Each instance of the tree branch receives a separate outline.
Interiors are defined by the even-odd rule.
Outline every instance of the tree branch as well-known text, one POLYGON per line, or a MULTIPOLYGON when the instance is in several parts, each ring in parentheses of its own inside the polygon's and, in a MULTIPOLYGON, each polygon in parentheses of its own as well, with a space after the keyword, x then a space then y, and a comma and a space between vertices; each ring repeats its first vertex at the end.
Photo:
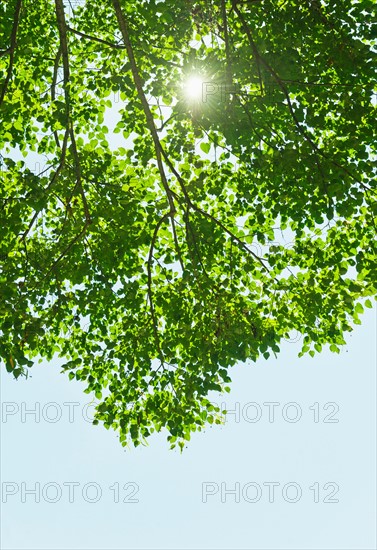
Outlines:
POLYGON ((67 128, 69 128, 70 110, 70 93, 69 86, 70 76, 69 59, 66 26, 63 1, 61 0, 55 0, 55 4, 57 21, 59 33, 60 41, 60 48, 62 56, 63 62, 64 82, 65 104, 65 111, 67 128))
POLYGON ((72 28, 73 27, 67 26, 67 30, 75 34, 88 40, 94 41, 111 47, 117 49, 125 49, 125 46, 123 45, 111 43, 112 42, 93 36, 89 35, 72 28))
POLYGON ((74 164, 76 176, 76 187, 78 187, 82 198, 85 215, 86 221, 88 225, 92 222, 87 202, 82 183, 81 167, 78 153, 76 143, 73 126, 72 121, 70 124, 70 130, 69 128, 71 138, 73 155, 75 160, 74 164))
MULTIPOLYGON (((61 47, 60 45, 54 62, 54 68, 52 84, 51 89, 51 101, 54 102, 56 97, 55 93, 55 89, 57 81, 57 75, 59 67, 59 64, 61 56, 61 47)), ((56 144, 60 149, 60 144, 57 131, 55 129, 54 134, 54 136, 56 144)))
POLYGON ((167 218, 171 216, 171 212, 169 211, 162 216, 156 225, 153 235, 149 251, 147 266, 148 282, 148 297, 150 305, 151 314, 154 334, 157 348, 160 358, 161 364, 164 364, 164 357, 160 345, 157 320, 155 312, 153 300, 152 283, 152 269, 153 253, 159 230, 161 226, 167 218))
POLYGON ((60 39, 60 48, 62 55, 63 62, 64 80, 65 105, 66 123, 72 143, 72 150, 75 163, 76 185, 79 189, 82 198, 86 221, 86 225, 91 224, 91 219, 85 195, 82 184, 81 172, 79 156, 77 150, 73 125, 70 114, 70 77, 69 58, 67 38, 67 27, 65 18, 63 0, 55 0, 57 22, 58 24, 60 39))
POLYGON ((86 221, 83 228, 82 229, 72 240, 69 244, 54 262, 45 275, 46 278, 54 269, 55 269, 57 265, 67 254, 78 240, 84 235, 90 222, 86 221))
POLYGON ((9 53, 9 62, 7 74, 2 89, 0 97, 0 107, 3 102, 11 77, 13 69, 14 60, 16 44, 17 34, 19 26, 22 3, 22 0, 17 0, 14 17, 13 26, 11 33, 10 42, 10 48, 1 53, 9 53))
MULTIPOLYGON (((47 193, 55 183, 63 168, 65 163, 66 151, 68 139, 68 135, 69 133, 67 128, 66 130, 63 142, 61 158, 58 166, 50 182, 46 188, 45 187, 44 193, 47 193)), ((20 239, 21 241, 25 241, 26 238, 37 218, 42 209, 36 211, 26 231, 22 235, 20 239)))
POLYGON ((169 187, 163 165, 161 155, 162 148, 154 122, 153 116, 144 93, 143 86, 135 58, 132 45, 130 40, 128 23, 126 18, 123 13, 119 0, 112 0, 118 23, 124 41, 131 67, 133 78, 139 98, 142 104, 148 127, 153 139, 155 150, 157 163, 162 183, 168 199, 170 208, 170 215, 173 216, 175 212, 175 208, 172 193, 169 187))
POLYGON ((221 0, 221 8, 223 24, 224 32, 224 36, 226 56, 226 68, 228 85, 231 86, 232 84, 232 78, 231 61, 230 48, 227 17, 226 6, 226 0, 221 0))

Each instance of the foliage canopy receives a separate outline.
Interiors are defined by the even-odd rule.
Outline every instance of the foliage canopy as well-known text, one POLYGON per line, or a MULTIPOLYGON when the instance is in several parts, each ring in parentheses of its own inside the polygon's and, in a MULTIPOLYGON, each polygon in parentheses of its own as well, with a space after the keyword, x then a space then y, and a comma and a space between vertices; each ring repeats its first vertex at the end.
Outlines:
POLYGON ((0 198, 0 354, 8 370, 17 377, 26 372, 37 356, 50 360, 55 354, 64 359, 63 369, 72 378, 83 381, 99 402, 95 420, 119 431, 122 444, 142 442, 153 431, 167 428, 172 446, 190 438, 190 433, 218 420, 208 392, 228 390, 230 365, 279 351, 279 342, 294 330, 303 335, 302 354, 320 352, 324 343, 337 353, 345 335, 376 293, 376 163, 374 132, 376 116, 375 31, 372 26, 374 1, 269 0, 231 1, 158 0, 64 2, 60 0, 11 0, 0 4, 0 95, 2 164, 0 198), (203 83, 199 99, 189 98, 181 85, 193 76, 203 83), (32 159, 43 159, 43 169, 34 170, 32 159))

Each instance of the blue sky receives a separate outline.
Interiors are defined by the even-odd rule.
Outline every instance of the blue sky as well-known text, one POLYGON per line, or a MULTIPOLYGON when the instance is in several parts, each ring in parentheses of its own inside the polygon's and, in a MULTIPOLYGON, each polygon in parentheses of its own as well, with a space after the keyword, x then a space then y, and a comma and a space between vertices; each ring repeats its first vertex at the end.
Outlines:
MULTIPOLYGON (((225 426, 211 426, 203 433, 194 435, 184 452, 170 451, 164 433, 150 438, 149 446, 125 450, 119 443, 115 433, 91 424, 91 398, 82 392, 84 386, 60 373, 58 361, 34 365, 28 380, 13 380, 4 368, 0 368, 1 413, 0 425, 1 463, 1 516, 0 547, 4 550, 85 550, 156 549, 355 550, 376 550, 376 312, 367 309, 361 326, 357 326, 339 355, 324 352, 314 357, 297 358, 302 342, 285 342, 278 358, 262 359, 255 364, 238 365, 230 371, 233 380, 231 393, 224 396, 213 395, 213 401, 230 411, 225 426)), ((45 161, 28 154, 28 164, 37 173, 44 168, 45 161)), ((114 112, 110 112, 107 122, 111 133, 115 125, 114 112)))
POLYGON ((164 433, 153 437, 147 447, 125 450, 119 445, 116 434, 89 422, 91 414, 90 397, 82 392, 82 386, 60 374, 58 362, 33 366, 30 379, 15 381, 1 368, 1 465, 2 511, 1 546, 4 550, 143 549, 353 549, 376 549, 376 310, 368 310, 339 355, 324 352, 314 358, 297 356, 301 344, 285 342, 279 357, 234 367, 231 372, 233 380, 231 395, 212 397, 230 411, 226 425, 209 427, 204 433, 194 435, 184 452, 169 451, 164 433), (27 414, 33 408, 37 414, 27 414))

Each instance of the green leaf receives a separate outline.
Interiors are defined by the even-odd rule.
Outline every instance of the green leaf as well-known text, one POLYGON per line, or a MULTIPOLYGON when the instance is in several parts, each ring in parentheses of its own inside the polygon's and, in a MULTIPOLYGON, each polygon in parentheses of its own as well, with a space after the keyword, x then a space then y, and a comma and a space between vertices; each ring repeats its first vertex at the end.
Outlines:
POLYGON ((200 145, 201 150, 207 154, 209 153, 211 145, 210 144, 210 143, 205 142, 201 142, 200 145))
POLYGON ((122 14, 113 2, 88 2, 75 12, 74 31, 100 40, 84 39, 80 34, 59 32, 64 27, 54 3, 29 2, 17 26, 14 2, 2 2, 2 49, 11 47, 13 56, 0 55, 3 75, 12 70, 1 91, 0 160, 0 356, 7 371, 14 377, 26 376, 33 363, 60 357, 69 380, 84 382, 83 391, 97 398, 95 422, 118 432, 121 446, 144 444, 152 433, 166 431, 170 447, 184 448, 194 430, 221 423, 220 412, 210 401, 211 391, 229 393, 233 365, 279 356, 282 340, 297 332, 305 335, 299 355, 321 353, 325 347, 338 354, 346 336, 375 298, 377 265, 375 241, 376 193, 375 105, 370 100, 375 90, 369 2, 352 2, 352 18, 340 2, 320 4, 332 24, 324 24, 314 2, 280 2, 277 10, 268 2, 226 4, 228 41, 224 40, 224 15, 216 3, 178 1, 172 2, 123 2, 122 14), (186 84, 193 76, 200 80, 193 98, 186 84), (130 44, 137 64, 129 62, 130 54, 120 44, 130 44))

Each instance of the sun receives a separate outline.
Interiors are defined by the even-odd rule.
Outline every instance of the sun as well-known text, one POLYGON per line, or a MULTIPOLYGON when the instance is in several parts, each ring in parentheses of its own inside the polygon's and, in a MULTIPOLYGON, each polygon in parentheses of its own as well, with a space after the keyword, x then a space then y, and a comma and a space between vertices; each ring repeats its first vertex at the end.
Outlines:
POLYGON ((190 76, 184 84, 184 91, 187 98, 191 100, 197 100, 202 97, 203 89, 203 79, 198 76, 190 76))

